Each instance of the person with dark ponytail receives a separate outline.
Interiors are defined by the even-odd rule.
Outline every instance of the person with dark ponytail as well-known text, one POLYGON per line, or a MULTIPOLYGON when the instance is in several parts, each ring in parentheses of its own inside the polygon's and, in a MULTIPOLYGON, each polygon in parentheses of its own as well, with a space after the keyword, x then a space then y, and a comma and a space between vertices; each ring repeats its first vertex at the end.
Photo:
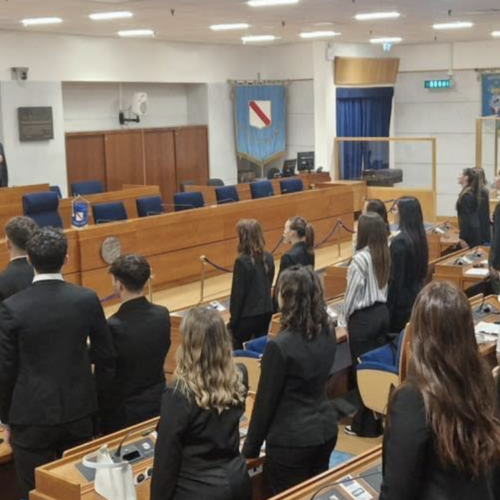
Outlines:
POLYGON ((388 213, 386 205, 382 200, 378 199, 369 199, 365 201, 363 209, 363 214, 372 213, 377 213, 383 220, 387 227, 388 233, 390 236, 390 225, 388 219, 388 213))
POLYGON ((398 333, 407 325, 415 299, 422 288, 427 278, 429 257, 427 237, 425 231, 421 206, 419 201, 413 197, 402 197, 396 201, 394 213, 395 221, 399 227, 399 231, 390 244, 391 264, 391 272, 389 281, 388 298, 387 302, 391 320, 390 333, 398 333))
POLYGON ((283 237, 285 242, 292 245, 290 249, 282 256, 280 264, 280 274, 286 269, 294 265, 311 266, 313 269, 315 265, 314 240, 314 230, 313 225, 309 224, 305 218, 299 216, 295 216, 287 220, 284 230, 283 237))
POLYGON ((459 228, 459 237, 463 247, 467 246, 471 248, 480 245, 481 241, 481 237, 479 213, 479 207, 481 199, 481 192, 479 182, 479 177, 474 168, 466 168, 458 178, 458 182, 462 187, 456 206, 459 228))
POLYGON ((480 230, 480 241, 481 245, 490 245, 492 237, 492 226, 490 216, 490 206, 489 199, 490 197, 487 182, 485 175, 484 169, 480 168, 475 168, 476 175, 477 173, 480 196, 478 211, 480 230))

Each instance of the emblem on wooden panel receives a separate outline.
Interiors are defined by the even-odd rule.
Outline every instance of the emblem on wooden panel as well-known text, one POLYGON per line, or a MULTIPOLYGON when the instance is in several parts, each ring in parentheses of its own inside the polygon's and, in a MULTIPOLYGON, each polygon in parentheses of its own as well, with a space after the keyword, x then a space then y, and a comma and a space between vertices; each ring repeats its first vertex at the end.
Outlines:
POLYGON ((121 255, 122 251, 122 246, 120 241, 117 237, 109 236, 104 239, 101 246, 101 256, 104 261, 105 262, 110 265, 121 255))

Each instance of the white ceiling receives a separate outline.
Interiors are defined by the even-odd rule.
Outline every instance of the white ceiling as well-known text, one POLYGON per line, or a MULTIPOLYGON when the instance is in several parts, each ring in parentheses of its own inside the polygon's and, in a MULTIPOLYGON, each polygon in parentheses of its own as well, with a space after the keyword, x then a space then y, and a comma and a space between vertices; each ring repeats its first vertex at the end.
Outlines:
POLYGON ((298 35, 301 31, 322 30, 333 30, 343 33, 335 41, 366 43, 371 36, 401 36, 405 43, 417 43, 437 41, 458 41, 491 40, 491 31, 500 30, 500 0, 376 0, 302 0, 297 5, 261 8, 250 8, 244 0, 0 0, 0 29, 98 36, 114 36, 119 29, 150 28, 155 30, 158 39, 174 41, 216 43, 240 43, 240 37, 244 34, 272 34, 280 37, 279 44, 301 41, 298 35), (358 22, 353 17, 356 13, 380 11, 397 10, 403 15, 397 20, 358 22), (87 16, 93 12, 106 12, 115 10, 131 10, 135 17, 126 20, 97 22, 89 20, 87 16), (475 22, 474 28, 457 31, 435 32, 432 28, 432 23, 460 20, 475 22), (28 17, 60 17, 65 20, 61 25, 24 28, 19 21, 28 17), (252 26, 247 30, 235 32, 212 32, 209 28, 210 24, 230 23, 247 22, 252 26))

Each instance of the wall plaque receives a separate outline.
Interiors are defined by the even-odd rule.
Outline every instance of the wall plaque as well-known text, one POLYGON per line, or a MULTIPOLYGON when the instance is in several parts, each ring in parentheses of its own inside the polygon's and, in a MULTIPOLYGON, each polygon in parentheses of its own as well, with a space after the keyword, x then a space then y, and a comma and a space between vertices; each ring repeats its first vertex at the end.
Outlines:
POLYGON ((119 239, 113 236, 109 236, 104 239, 101 245, 101 256, 105 263, 111 265, 114 261, 117 258, 121 255, 122 251, 122 247, 121 243, 119 239))
POLYGON ((52 107, 19 107, 18 110, 19 136, 21 142, 42 141, 54 139, 53 118, 52 107))

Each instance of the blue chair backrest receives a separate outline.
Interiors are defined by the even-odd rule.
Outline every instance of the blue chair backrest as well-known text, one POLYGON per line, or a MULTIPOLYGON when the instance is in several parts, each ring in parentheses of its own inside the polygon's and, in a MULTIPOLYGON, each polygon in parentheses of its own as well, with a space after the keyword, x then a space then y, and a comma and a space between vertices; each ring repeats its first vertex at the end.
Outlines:
POLYGON ((55 192, 58 196, 59 200, 60 199, 62 198, 62 194, 59 186, 55 185, 56 186, 51 186, 49 187, 50 191, 55 192))
POLYGON ((37 223, 39 227, 50 227, 62 228, 63 224, 58 212, 59 200, 58 196, 55 192, 49 191, 44 192, 34 193, 23 195, 23 211, 24 215, 30 217, 37 223))
POLYGON ((253 199, 268 197, 273 196, 274 194, 273 186, 271 182, 267 180, 262 181, 258 181, 250 184, 251 194, 253 199))
POLYGON ((256 359, 260 359, 261 355, 258 353, 254 351, 240 350, 237 350, 233 351, 233 357, 243 357, 256 359))
POLYGON ((95 194, 103 192, 103 187, 101 181, 83 181, 85 182, 71 183, 71 190, 72 196, 83 195, 88 195, 95 194))
POLYGON ((301 179, 285 179, 280 181, 280 185, 281 193, 284 194, 299 192, 303 191, 303 183, 301 179))
POLYGON ((190 209, 195 208, 200 208, 204 206, 204 200, 203 196, 201 192, 184 192, 180 193, 174 193, 174 203, 175 211, 181 211, 190 209))
POLYGON ((239 202, 239 196, 237 191, 236 186, 225 186, 223 187, 216 187, 215 190, 216 195, 217 203, 220 204, 235 202, 239 202))
POLYGON ((99 224, 118 221, 127 220, 127 214, 123 202, 117 201, 118 202, 101 203, 92 205, 93 214, 95 223, 99 224))
POLYGON ((164 213, 163 203, 160 196, 152 196, 148 197, 144 197, 136 199, 136 205, 139 218, 140 217, 145 217, 154 215, 158 215, 164 213))

